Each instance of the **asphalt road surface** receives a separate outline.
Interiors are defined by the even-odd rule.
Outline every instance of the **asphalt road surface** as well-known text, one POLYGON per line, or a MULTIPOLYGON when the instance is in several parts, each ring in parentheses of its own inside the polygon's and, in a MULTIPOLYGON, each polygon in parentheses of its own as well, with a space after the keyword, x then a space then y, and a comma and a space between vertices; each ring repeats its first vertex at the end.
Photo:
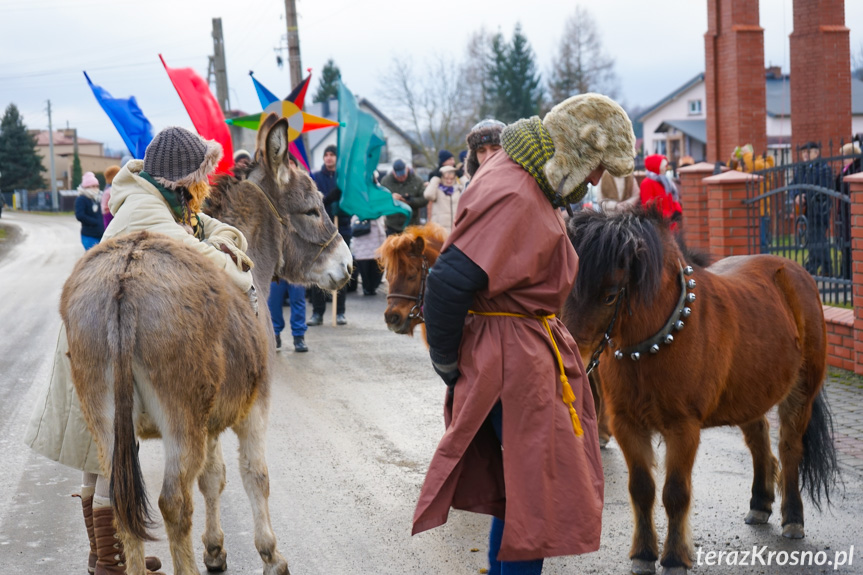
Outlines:
MULTIPOLYGON (((270 508, 281 551, 295 574, 475 574, 486 566, 488 517, 453 511, 447 525, 411 538, 411 519, 426 467, 443 430, 441 406, 445 388, 432 371, 422 341, 389 333, 383 322, 384 296, 348 295, 346 327, 312 326, 306 335, 311 352, 297 355, 289 346, 276 357, 268 441, 271 484, 270 508)), ((58 301, 63 282, 83 252, 78 236, 79 226, 72 216, 33 215, 5 211, 0 224, 18 226, 23 240, 0 255, 0 574, 36 573, 47 574, 84 573, 87 546, 79 500, 69 496, 79 489, 81 474, 30 452, 21 439, 39 389, 47 380, 59 322, 58 301)), ((698 574, 863 573, 863 487, 859 473, 846 469, 843 490, 833 498, 833 505, 820 514, 806 501, 806 539, 798 541, 783 540, 777 512, 767 526, 749 527, 742 521, 748 509, 751 462, 738 429, 705 431, 694 473, 694 499, 691 520, 695 548, 702 550, 702 564, 691 571, 698 574), (706 565, 707 552, 738 551, 738 561, 755 546, 760 551, 754 565, 706 565), (777 566, 778 555, 767 565, 769 552, 811 551, 823 566, 777 566)), ((547 559, 543 574, 628 574, 631 522, 625 461, 613 440, 604 453, 606 496, 601 550, 589 556, 547 559)), ((235 436, 228 431, 223 438, 228 474, 221 507, 229 574, 261 573, 262 567, 254 547, 250 508, 237 472, 235 436)), ((161 447, 157 441, 142 442, 141 457, 151 501, 157 500, 161 474, 161 447)), ((193 537, 198 557, 202 555, 203 503, 197 494, 193 537)), ((148 545, 148 553, 159 555, 172 573, 163 529, 159 541, 148 545)), ((656 511, 658 535, 664 538, 666 519, 660 502, 656 511)))

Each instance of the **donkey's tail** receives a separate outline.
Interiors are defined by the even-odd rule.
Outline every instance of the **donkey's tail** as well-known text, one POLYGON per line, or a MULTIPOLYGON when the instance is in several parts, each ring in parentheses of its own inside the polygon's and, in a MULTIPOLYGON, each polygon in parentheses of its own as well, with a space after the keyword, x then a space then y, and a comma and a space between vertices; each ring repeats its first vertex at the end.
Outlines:
POLYGON ((134 395, 134 382, 132 368, 132 360, 136 344, 137 309, 128 292, 128 282, 133 281, 130 268, 140 255, 138 244, 140 239, 128 246, 123 271, 119 274, 109 316, 107 339, 114 378, 114 440, 110 488, 110 497, 118 527, 140 540, 155 540, 148 532, 153 525, 147 496, 141 471, 133 419, 134 395))
POLYGON ((823 388, 816 397, 813 403, 811 417, 807 428, 803 436, 803 454, 799 468, 801 480, 801 486, 817 509, 821 512, 821 497, 823 492, 829 506, 830 502, 830 492, 835 489, 837 483, 840 479, 840 473, 833 439, 834 435, 833 418, 823 388))

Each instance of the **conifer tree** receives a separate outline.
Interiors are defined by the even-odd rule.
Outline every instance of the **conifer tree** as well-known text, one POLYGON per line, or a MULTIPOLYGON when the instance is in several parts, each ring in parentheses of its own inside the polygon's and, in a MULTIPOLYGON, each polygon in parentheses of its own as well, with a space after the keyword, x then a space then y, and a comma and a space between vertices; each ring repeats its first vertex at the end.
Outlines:
POLYGON ((509 99, 511 116, 503 121, 510 122, 520 118, 526 118, 538 114, 543 92, 540 83, 540 76, 537 70, 534 54, 527 39, 521 31, 521 25, 517 24, 514 31, 507 58, 509 74, 509 99))
POLYGON ((333 59, 329 59, 322 70, 318 87, 313 99, 314 103, 322 102, 338 96, 338 82, 341 77, 340 69, 335 64, 333 59))
POLYGON ((45 170, 37 150, 35 137, 29 134, 17 108, 14 104, 9 104, 0 123, 0 190, 7 192, 18 189, 34 190, 44 187, 44 181, 41 175, 45 170))
POLYGON ((72 175, 72 182, 71 180, 72 189, 76 189, 81 184, 83 177, 82 169, 79 156, 77 150, 73 154, 72 175))

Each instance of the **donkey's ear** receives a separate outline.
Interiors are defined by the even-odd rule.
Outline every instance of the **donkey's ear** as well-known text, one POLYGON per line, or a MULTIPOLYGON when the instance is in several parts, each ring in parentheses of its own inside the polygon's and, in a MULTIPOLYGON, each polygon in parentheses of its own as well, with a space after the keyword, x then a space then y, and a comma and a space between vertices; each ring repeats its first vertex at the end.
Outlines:
POLYGON ((420 236, 415 239, 411 246, 411 255, 422 256, 425 246, 425 242, 424 238, 420 236))
POLYGON ((288 124, 285 118, 277 118, 274 114, 270 114, 263 122, 258 134, 259 146, 263 143, 263 159, 266 166, 280 184, 285 185, 291 180, 291 170, 286 160, 288 152, 288 124))
MULTIPOLYGON (((271 131, 279 119, 278 115, 274 113, 268 113, 262 120, 256 136, 256 149, 257 153, 262 154, 264 161, 266 161, 267 151, 267 139, 271 131)), ((255 157, 257 161, 259 158, 255 157)))

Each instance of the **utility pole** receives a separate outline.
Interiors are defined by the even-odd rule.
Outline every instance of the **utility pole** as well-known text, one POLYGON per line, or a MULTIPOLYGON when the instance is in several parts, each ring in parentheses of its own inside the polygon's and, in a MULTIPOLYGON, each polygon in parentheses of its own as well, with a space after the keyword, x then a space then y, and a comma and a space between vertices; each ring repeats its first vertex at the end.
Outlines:
POLYGON ((285 0, 287 31, 287 37, 289 60, 289 67, 292 88, 298 85, 302 80, 302 72, 298 28, 298 21, 295 0, 285 0))
POLYGON ((51 103, 49 99, 47 102, 47 111, 49 123, 49 146, 50 168, 51 187, 52 197, 52 207, 53 211, 59 211, 59 199, 56 185, 55 164, 53 132, 51 109, 51 103))
POLYGON ((222 32, 222 23, 221 18, 213 18, 212 23, 213 29, 212 34, 214 46, 214 55, 210 57, 210 66, 208 76, 208 83, 211 77, 215 78, 216 96, 223 113, 227 115, 227 113, 230 108, 226 67, 224 40, 222 32))

